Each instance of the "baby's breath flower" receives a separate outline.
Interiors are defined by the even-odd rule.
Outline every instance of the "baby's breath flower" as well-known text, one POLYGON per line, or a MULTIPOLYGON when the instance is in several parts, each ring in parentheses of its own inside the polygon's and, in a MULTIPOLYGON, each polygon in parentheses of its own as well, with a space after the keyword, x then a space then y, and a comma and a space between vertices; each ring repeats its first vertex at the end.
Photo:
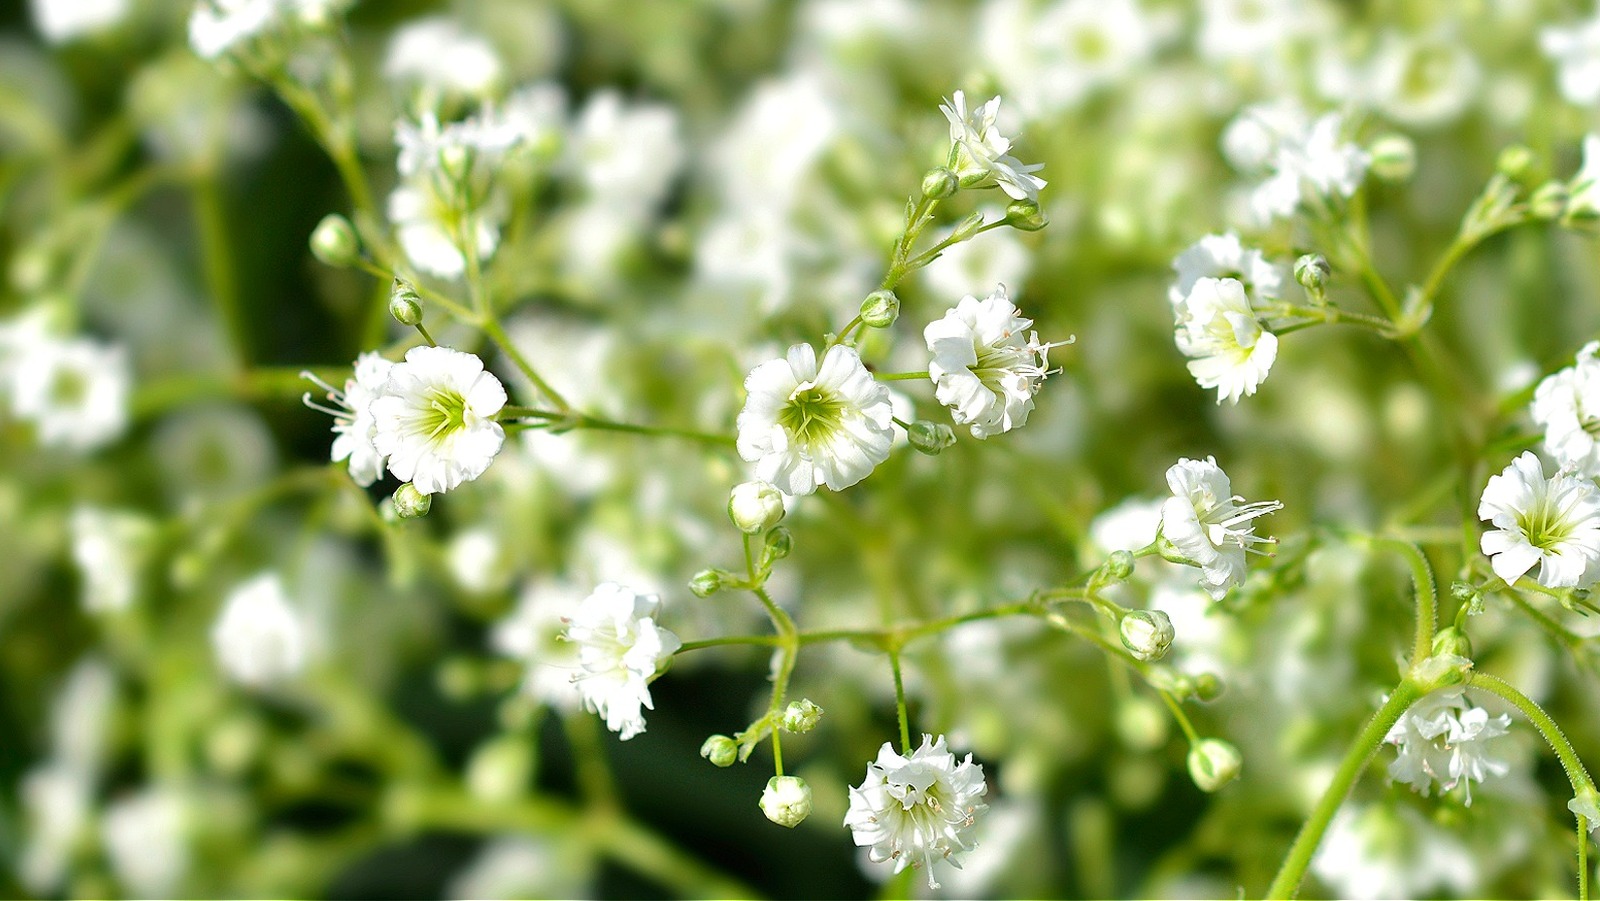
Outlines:
POLYGON ((819 366, 812 347, 799 343, 790 348, 785 358, 758 364, 745 379, 747 401, 737 420, 739 455, 755 465, 758 477, 790 495, 812 494, 820 484, 839 491, 862 480, 889 455, 892 442, 892 410, 888 391, 867 372, 855 350, 838 344, 828 350, 819 366))
POLYGON ((291 603, 280 578, 270 572, 256 577, 235 588, 228 597, 210 635, 218 663, 229 677, 248 688, 261 689, 300 674, 308 660, 308 638, 305 624, 291 603))
POLYGON ((1233 278, 1199 278, 1176 312, 1178 319, 1174 338, 1179 350, 1191 359, 1187 367, 1202 388, 1216 388, 1218 404, 1225 399, 1236 404, 1241 396, 1252 395, 1267 376, 1275 360, 1278 343, 1277 336, 1264 328, 1257 317, 1241 282, 1233 278))
POLYGON ((1455 686, 1437 691, 1414 704, 1389 731, 1384 741, 1397 746, 1398 755, 1388 768, 1388 774, 1393 781, 1406 783, 1426 797, 1436 781, 1442 792, 1451 790, 1459 784, 1464 786, 1466 805, 1471 805, 1471 782, 1485 782, 1488 776, 1503 776, 1509 769, 1509 763, 1491 756, 1490 741, 1507 733, 1511 720, 1507 713, 1491 717, 1486 710, 1470 703, 1464 696, 1464 686, 1455 686))
POLYGON ((192 12, 188 24, 189 42, 196 54, 205 59, 215 59, 225 54, 236 52, 257 38, 272 32, 289 30, 298 25, 317 26, 324 25, 331 14, 347 5, 346 0, 198 0, 192 12))
POLYGON ((1589 342, 1577 354, 1574 364, 1547 377, 1537 385, 1530 413, 1535 423, 1544 428, 1546 451, 1560 464, 1590 478, 1600 476, 1600 388, 1600 342, 1589 342))
POLYGON ((964 92, 957 90, 949 102, 939 107, 950 124, 950 137, 954 152, 953 170, 963 185, 997 184, 1012 199, 1037 200, 1039 191, 1048 183, 1031 174, 1043 168, 1043 164, 1024 164, 1010 155, 1011 141, 1000 133, 996 126, 1001 97, 994 97, 981 107, 968 111, 964 92))
POLYGON ((1244 163, 1259 159, 1268 177, 1255 188, 1250 199, 1251 210, 1261 224, 1289 216, 1304 205, 1319 204, 1335 198, 1349 198, 1360 185, 1368 164, 1367 154, 1355 144, 1342 140, 1343 117, 1331 112, 1309 122, 1298 109, 1268 106, 1247 108, 1239 117, 1244 124, 1230 127, 1226 140, 1239 150, 1235 155, 1244 163))
POLYGON ((1253 551, 1255 545, 1273 541, 1254 535, 1253 519, 1283 508, 1279 501, 1244 503, 1241 497, 1233 495, 1229 478, 1216 464, 1213 457, 1202 461, 1182 458, 1167 471, 1167 480, 1173 495, 1162 504, 1162 534, 1184 556, 1202 569, 1202 586, 1216 599, 1221 599, 1229 588, 1240 583, 1244 577, 1247 551, 1253 551))
POLYGON ((1540 49, 1556 64, 1558 71, 1558 84, 1562 95, 1568 102, 1581 107, 1591 107, 1600 97, 1600 10, 1590 19, 1565 27, 1548 27, 1541 30, 1539 37, 1540 49))
POLYGON ((1268 262, 1261 251, 1244 246, 1235 232, 1205 236, 1179 254, 1172 263, 1176 277, 1167 294, 1180 326, 1189 320, 1186 301, 1201 278, 1236 279, 1253 302, 1278 298, 1283 276, 1280 268, 1268 262))
POLYGON ((431 106, 441 99, 456 97, 487 97, 501 83, 503 67, 492 45, 482 37, 467 32, 454 20, 445 16, 434 16, 412 21, 397 29, 390 40, 384 59, 383 73, 391 80, 416 87, 425 106, 431 106))
POLYGON ((1490 521, 1495 528, 1481 536, 1481 550, 1490 556, 1494 573, 1510 585, 1538 564, 1538 583, 1551 588, 1588 587, 1600 576, 1600 494, 1592 481, 1565 469, 1546 480, 1540 460, 1531 452, 1525 452, 1486 484, 1478 510, 1479 519, 1490 521))
POLYGON ((654 709, 648 686, 682 644, 675 634, 658 626, 653 619, 661 605, 656 595, 641 595, 614 583, 603 583, 581 604, 568 625, 566 637, 578 646, 580 672, 573 677, 587 708, 605 718, 607 726, 625 741, 646 730, 642 709, 654 709))
POLYGON ((130 0, 31 0, 30 9, 35 25, 42 36, 52 44, 62 44, 109 30, 125 19, 129 11, 130 0))
POLYGON ((974 763, 970 754, 960 763, 946 748, 946 739, 924 734, 922 744, 907 757, 895 752, 890 744, 884 743, 875 762, 869 763, 863 784, 849 789, 849 807, 844 823, 851 830, 855 845, 868 848, 872 862, 892 861, 895 874, 909 867, 926 867, 929 886, 937 889, 934 867, 944 863, 960 868, 960 857, 974 846, 970 834, 973 824, 988 807, 980 800, 987 790, 981 765, 974 763))
POLYGON ((84 453, 102 447, 119 437, 126 430, 131 377, 127 355, 123 347, 106 345, 86 339, 47 339, 31 348, 22 350, 10 372, 13 415, 34 425, 40 445, 84 453))
POLYGON ((967 295, 942 318, 925 327, 924 336, 930 353, 929 376, 936 386, 936 398, 950 409, 955 423, 970 425, 973 436, 982 439, 1023 426, 1034 406, 1033 398, 1048 374, 1048 349, 1072 341, 1047 344, 1039 342, 1037 332, 1026 333, 1033 320, 1022 318, 1002 285, 982 300, 967 295))
POLYGON ((157 526, 149 519, 136 513, 81 506, 74 511, 71 521, 72 554, 83 581, 82 598, 85 609, 99 613, 122 611, 130 606, 138 592, 141 566, 157 535, 157 526))
POLYGON ((347 379, 343 391, 326 384, 308 371, 301 374, 324 389, 326 399, 333 407, 325 407, 313 401, 309 392, 302 399, 307 406, 330 413, 335 419, 333 430, 336 436, 330 452, 332 462, 347 460, 350 477, 360 486, 370 486, 383 472, 386 457, 377 451, 373 443, 376 432, 376 421, 373 417, 371 403, 382 391, 394 364, 376 352, 367 352, 360 355, 354 365, 353 378, 347 379))
POLYGON ((372 440, 377 453, 388 458, 388 470, 399 480, 411 482, 421 494, 442 493, 481 476, 498 453, 504 441, 504 430, 494 419, 506 402, 505 388, 475 355, 444 347, 417 346, 408 351, 404 362, 392 366, 380 394, 370 404, 375 425, 372 440))

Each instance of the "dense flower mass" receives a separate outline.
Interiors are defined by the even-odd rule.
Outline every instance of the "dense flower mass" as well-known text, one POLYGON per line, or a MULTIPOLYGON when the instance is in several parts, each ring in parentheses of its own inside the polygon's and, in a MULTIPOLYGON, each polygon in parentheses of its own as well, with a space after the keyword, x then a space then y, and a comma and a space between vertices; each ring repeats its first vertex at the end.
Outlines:
POLYGON ((1048 350, 1057 345, 1040 343, 1037 332, 1027 332, 1033 321, 1023 317, 1009 298, 1003 285, 982 300, 967 295, 941 319, 927 325, 923 334, 932 357, 928 370, 938 401, 948 407, 956 424, 969 425, 974 438, 987 438, 1024 425, 1035 404, 1033 399, 1048 374, 1048 350))
POLYGON ((970 754, 961 762, 947 750, 945 736, 924 735, 920 747, 903 756, 885 742, 860 785, 851 787, 845 823, 857 845, 867 849, 872 862, 891 862, 896 874, 909 867, 925 869, 930 888, 939 888, 935 866, 946 864, 960 868, 962 856, 975 845, 970 832, 987 807, 981 799, 987 790, 981 765, 974 763, 970 754))
POLYGON ((661 604, 655 595, 642 595, 615 583, 603 583, 581 603, 567 626, 566 638, 577 645, 580 672, 573 676, 586 707, 605 719, 607 727, 625 741, 645 731, 643 709, 654 709, 649 685, 682 644, 675 634, 658 626, 655 620, 661 604))
POLYGON ((1481 537, 1481 551, 1491 556, 1494 573, 1510 585, 1537 566, 1537 582, 1551 588, 1586 587, 1600 578, 1600 495, 1593 481, 1563 469, 1547 479, 1539 459, 1529 451, 1519 456, 1501 473, 1488 479, 1478 509, 1478 517, 1494 526, 1481 537))

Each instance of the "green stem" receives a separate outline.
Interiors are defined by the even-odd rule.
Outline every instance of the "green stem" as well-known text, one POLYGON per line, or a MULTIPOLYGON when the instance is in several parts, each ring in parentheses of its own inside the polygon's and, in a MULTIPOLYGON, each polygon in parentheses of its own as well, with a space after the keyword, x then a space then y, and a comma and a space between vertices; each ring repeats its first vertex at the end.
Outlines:
POLYGON ((1330 822, 1381 745, 1384 738, 1400 717, 1420 696, 1419 688, 1407 678, 1401 681, 1385 702, 1373 715, 1351 745, 1330 783, 1295 839, 1280 869, 1267 891, 1266 897, 1270 899, 1289 899, 1296 895, 1313 856, 1330 822))
POLYGON ((928 380, 930 376, 928 371, 923 371, 892 373, 880 373, 874 375, 878 380, 885 381, 918 380, 928 380))
POLYGON ((1170 692, 1158 689, 1157 693, 1166 705, 1184 733, 1191 747, 1199 743, 1200 737, 1180 705, 1170 692))
POLYGON ((572 410, 556 411, 522 406, 506 405, 501 412, 502 418, 529 418, 547 420, 550 428, 565 429, 589 429, 681 438, 719 445, 734 445, 735 439, 731 436, 673 427, 643 425, 611 421, 572 410))
POLYGON ((674 654, 680 654, 696 650, 714 647, 738 645, 769 646, 774 646, 780 643, 779 637, 774 635, 742 635, 740 636, 727 636, 683 642, 674 654))
POLYGON ((892 670, 896 699, 896 712, 903 754, 911 754, 913 750, 911 743, 909 725, 909 717, 903 681, 900 652, 898 648, 891 648, 887 651, 892 670))
POLYGON ((208 172, 194 183, 192 195, 194 213, 202 255, 202 262, 207 289, 215 305, 234 354, 236 368, 248 370, 252 358, 249 326, 239 293, 231 244, 228 233, 226 212, 220 182, 208 172))
POLYGON ((497 320, 489 313, 480 311, 482 329, 508 357, 537 390, 559 409, 569 413, 573 407, 546 380, 542 378, 525 356, 514 344, 497 320))
POLYGON ((1542 735, 1555 753, 1567 776, 1575 794, 1585 789, 1595 791, 1594 783, 1575 750, 1558 725, 1539 705, 1513 686, 1499 678, 1485 673, 1473 672, 1469 678, 1469 685, 1492 693, 1509 702, 1520 710, 1542 735))

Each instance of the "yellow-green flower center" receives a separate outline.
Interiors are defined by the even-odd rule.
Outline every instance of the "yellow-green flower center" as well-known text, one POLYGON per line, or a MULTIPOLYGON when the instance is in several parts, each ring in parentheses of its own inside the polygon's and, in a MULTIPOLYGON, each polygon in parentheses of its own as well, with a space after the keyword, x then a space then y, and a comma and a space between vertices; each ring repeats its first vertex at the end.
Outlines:
POLYGON ((797 444, 809 446, 827 439, 842 425, 844 404, 829 390, 807 383, 798 387, 778 413, 778 422, 794 439, 797 444))
POLYGON ((460 392, 437 388, 430 388, 427 393, 430 408, 422 415, 420 424, 430 440, 437 440, 464 427, 466 400, 460 392))

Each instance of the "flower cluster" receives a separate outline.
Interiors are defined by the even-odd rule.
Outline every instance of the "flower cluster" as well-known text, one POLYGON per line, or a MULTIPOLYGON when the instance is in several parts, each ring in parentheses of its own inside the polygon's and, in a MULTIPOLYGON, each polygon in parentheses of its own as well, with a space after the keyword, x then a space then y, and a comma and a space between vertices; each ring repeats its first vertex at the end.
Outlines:
POLYGON ((1261 553, 1256 546, 1273 540, 1255 535, 1253 519, 1283 508, 1279 501, 1244 503, 1243 498, 1233 495, 1230 480, 1212 457, 1202 461, 1181 458, 1166 474, 1172 496, 1163 502, 1161 510, 1161 534, 1176 551, 1202 570, 1201 586, 1216 599, 1221 599, 1231 587, 1238 585, 1244 578, 1247 552, 1261 553))
POLYGON ((987 790, 981 765, 974 763, 970 754, 961 762, 947 749, 945 736, 924 735, 919 748, 903 756, 885 742, 874 762, 869 763, 861 785, 850 787, 849 808, 844 821, 857 845, 866 848, 873 862, 891 862, 897 874, 908 867, 925 868, 930 888, 939 888, 934 867, 944 863, 959 868, 961 856, 974 846, 968 834, 987 807, 981 800, 987 790))
POLYGON ((1405 783, 1426 797, 1436 782, 1443 793, 1462 785, 1467 805, 1471 804, 1471 784, 1475 781, 1481 783, 1491 776, 1503 776, 1510 770, 1507 761, 1494 757, 1495 739, 1507 734, 1511 719, 1506 713, 1494 716, 1467 700, 1462 685, 1437 691, 1414 704, 1387 733, 1385 741, 1397 747, 1397 758, 1389 764, 1388 773, 1392 780, 1405 783))
POLYGON ((1242 396, 1254 394, 1269 372, 1277 356, 1278 338, 1264 327, 1259 306, 1278 298, 1283 273, 1258 250, 1244 246, 1235 233, 1208 235, 1178 255, 1173 264, 1177 276, 1168 293, 1175 317, 1175 341, 1180 352, 1191 358, 1187 366, 1201 388, 1216 389, 1218 403, 1225 399, 1236 404, 1242 396))
POLYGON ((654 709, 648 684, 659 675, 682 643, 675 635, 654 622, 661 603, 655 595, 642 595, 614 583, 603 583, 581 603, 567 626, 566 638, 577 645, 580 671, 573 677, 586 707, 604 718, 608 727, 626 741, 646 730, 642 709, 654 709))

